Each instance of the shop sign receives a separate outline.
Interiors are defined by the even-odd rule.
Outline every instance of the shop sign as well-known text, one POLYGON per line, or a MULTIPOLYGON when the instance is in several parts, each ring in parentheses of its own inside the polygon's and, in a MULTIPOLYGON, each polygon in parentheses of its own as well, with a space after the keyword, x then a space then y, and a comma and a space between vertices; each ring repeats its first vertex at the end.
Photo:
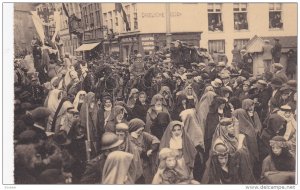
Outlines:
POLYGON ((153 50, 154 48, 154 46, 144 46, 143 49, 146 50, 153 50))
MULTIPOLYGON (((160 12, 148 13, 142 12, 142 18, 164 18, 165 16, 166 15, 162 12, 160 12)), ((177 11, 175 12, 170 12, 170 16, 173 17, 178 17, 182 15, 182 13, 177 11)))
POLYGON ((154 46, 154 42, 152 41, 148 41, 150 42, 142 42, 142 45, 145 46, 154 46))
POLYGON ((141 41, 154 41, 154 37, 152 36, 144 36, 146 37, 141 37, 141 41))
POLYGON ((121 39, 121 42, 130 42, 137 41, 137 38, 135 37, 131 37, 133 38, 125 38, 121 39))

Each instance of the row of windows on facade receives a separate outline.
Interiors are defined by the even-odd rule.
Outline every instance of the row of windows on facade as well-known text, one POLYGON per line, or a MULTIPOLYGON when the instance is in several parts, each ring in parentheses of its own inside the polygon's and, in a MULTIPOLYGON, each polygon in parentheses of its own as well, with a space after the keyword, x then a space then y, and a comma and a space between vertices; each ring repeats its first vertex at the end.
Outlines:
MULTIPOLYGON (((213 52, 222 53, 226 53, 225 50, 225 40, 209 40, 208 43, 208 49, 209 53, 215 53, 213 52)), ((236 44, 238 49, 243 49, 250 39, 235 39, 234 42, 234 44, 236 44)))
MULTIPOLYGON (((211 31, 223 31, 222 10, 222 4, 220 3, 210 3, 209 2, 207 12, 208 10, 208 30, 211 31)), ((248 4, 246 3, 235 3, 233 4, 234 24, 234 29, 237 30, 248 30, 248 26, 247 11, 248 4)), ((281 16, 282 16, 282 4, 278 3, 270 3, 269 6, 269 29, 281 29, 283 28, 283 24, 281 16)))

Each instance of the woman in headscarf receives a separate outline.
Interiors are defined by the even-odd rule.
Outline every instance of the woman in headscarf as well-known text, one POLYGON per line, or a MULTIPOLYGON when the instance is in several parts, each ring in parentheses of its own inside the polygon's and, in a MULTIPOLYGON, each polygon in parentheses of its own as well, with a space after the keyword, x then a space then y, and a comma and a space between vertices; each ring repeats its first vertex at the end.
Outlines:
POLYGON ((62 91, 57 89, 54 89, 50 91, 48 96, 45 101, 44 106, 48 108, 51 112, 51 114, 48 119, 47 127, 47 131, 50 131, 51 126, 54 115, 61 98, 62 94, 62 91))
POLYGON ((178 164, 181 169, 182 167, 182 170, 186 170, 191 176, 193 175, 194 163, 197 152, 193 143, 193 142, 187 133, 184 129, 183 123, 179 121, 172 121, 168 126, 161 140, 160 146, 159 149, 168 148, 172 149, 178 152, 178 164))
POLYGON ((130 169, 132 163, 133 157, 133 155, 129 153, 121 151, 113 151, 113 152, 109 154, 105 162, 102 175, 102 184, 134 184, 134 181, 132 181, 130 169))
MULTIPOLYGON (((238 166, 233 168, 232 167, 231 176, 232 174, 232 179, 235 184, 250 184, 257 183, 252 172, 252 166, 250 163, 250 159, 249 152, 247 146, 246 141, 238 142, 239 137, 238 128, 238 124, 235 119, 229 118, 223 118, 218 125, 213 136, 212 147, 219 143, 225 144, 228 149, 228 152, 231 158, 231 165, 238 166)), ((206 164, 209 165, 209 160, 206 164)))
POLYGON ((129 123, 129 131, 130 135, 129 138, 132 143, 136 146, 139 152, 141 158, 143 170, 143 176, 146 184, 150 184, 152 181, 155 172, 157 168, 156 166, 157 150, 158 150, 160 141, 154 136, 149 133, 145 132, 144 131, 145 127, 145 123, 142 120, 138 119, 132 119, 129 123))
POLYGON ((183 91, 183 92, 187 97, 187 107, 191 108, 195 108, 196 104, 198 103, 198 99, 196 94, 191 85, 188 85, 183 91))
POLYGON ((132 173, 133 180, 135 183, 139 183, 142 177, 143 173, 142 163, 138 149, 137 150, 136 145, 131 142, 129 136, 130 136, 129 131, 129 126, 125 123, 120 123, 116 125, 116 135, 118 136, 119 140, 123 140, 125 142, 121 145, 120 146, 120 150, 126 152, 133 154, 133 161, 132 159, 133 171, 135 173, 132 173))
POLYGON ((259 141, 258 135, 260 135, 261 129, 262 128, 260 120, 257 113, 254 110, 254 101, 250 99, 245 99, 242 103, 242 109, 238 109, 234 111, 234 117, 238 120, 239 124, 239 141, 241 141, 246 140, 247 146, 249 151, 251 164, 254 166, 253 172, 256 178, 260 169, 258 160, 259 162, 259 158, 258 139, 259 141))
POLYGON ((149 108, 149 104, 146 102, 147 98, 147 96, 145 92, 140 92, 139 95, 138 99, 136 101, 134 106, 132 110, 132 114, 131 119, 136 118, 138 118, 144 121, 145 122, 146 122, 146 118, 147 112, 149 108))
POLYGON ((187 101, 187 96, 183 93, 179 93, 179 94, 176 99, 175 109, 174 110, 172 114, 172 119, 175 120, 180 120, 180 118, 179 114, 183 111, 187 109, 188 109, 192 108, 188 106, 187 101))
POLYGON ((181 119, 184 124, 184 128, 187 133, 192 141, 198 153, 195 158, 195 162, 194 169, 195 167, 194 174, 194 178, 197 180, 201 180, 201 177, 203 169, 203 163, 204 145, 204 133, 199 126, 199 121, 196 115, 195 109, 188 109, 183 111, 180 115, 181 119))
POLYGON ((127 121, 125 115, 127 113, 125 108, 123 106, 117 105, 114 107, 113 107, 112 111, 104 127, 105 132, 111 132, 115 133, 116 129, 115 128, 116 124, 121 123, 127 123, 127 121))
POLYGON ((80 112, 82 104, 83 104, 85 97, 87 93, 84 91, 79 91, 76 96, 73 103, 74 109, 76 109, 80 112))
POLYGON ((209 108, 213 100, 216 95, 217 94, 213 91, 209 91, 203 95, 200 100, 196 105, 196 112, 199 117, 199 122, 200 126, 204 132, 204 130, 206 124, 206 120, 209 110, 209 108))
POLYGON ((131 89, 127 102, 127 106, 131 109, 133 108, 138 98, 138 94, 139 90, 135 88, 131 89))
POLYGON ((285 139, 281 136, 274 136, 270 141, 270 145, 272 149, 271 153, 264 159, 262 167, 261 179, 262 183, 273 184, 294 184, 295 182, 295 172, 296 168, 295 166, 296 162, 295 159, 291 153, 289 152, 287 143, 285 139))
POLYGON ((100 138, 100 126, 97 126, 97 113, 99 109, 98 105, 95 98, 95 94, 93 92, 89 92, 85 97, 85 99, 81 107, 80 116, 81 125, 84 126, 87 131, 87 134, 90 135, 91 144, 92 150, 92 155, 96 156, 98 149, 99 151, 100 144, 99 146, 100 138))
POLYGON ((52 128, 51 132, 59 133, 58 132, 60 131, 62 120, 66 114, 68 109, 72 108, 73 106, 71 102, 67 100, 67 97, 66 99, 62 99, 60 103, 57 108, 53 118, 52 124, 52 128), (54 132, 53 130, 54 128, 54 132))
POLYGON ((158 113, 163 112, 167 113, 169 116, 170 118, 170 116, 169 112, 167 108, 167 104, 164 98, 161 94, 157 94, 153 96, 151 102, 151 107, 148 109, 146 118, 146 122, 145 131, 149 133, 151 131, 151 127, 153 122, 156 118, 158 114, 158 113))
POLYGON ((211 147, 213 136, 214 133, 216 128, 220 121, 224 116, 224 111, 225 101, 222 97, 216 96, 213 101, 210 107, 209 108, 209 112, 207 116, 206 121, 204 133, 204 139, 205 149, 204 160, 206 161, 208 158, 211 147))
POLYGON ((162 84, 159 94, 163 96, 161 97, 163 97, 165 102, 166 102, 166 106, 169 112, 172 112, 174 108, 174 102, 172 94, 169 86, 165 85, 162 84))
POLYGON ((222 98, 223 97, 224 98, 226 102, 225 103, 224 110, 223 108, 224 112, 224 117, 228 117, 228 118, 232 117, 232 112, 234 111, 234 107, 233 106, 229 101, 230 96, 231 96, 233 91, 232 90, 230 86, 225 86, 227 87, 221 87, 220 93, 222 98))
POLYGON ((152 134, 158 138, 159 139, 161 139, 166 129, 170 122, 171 121, 168 113, 164 112, 160 112, 154 120, 151 127, 151 134, 152 134))

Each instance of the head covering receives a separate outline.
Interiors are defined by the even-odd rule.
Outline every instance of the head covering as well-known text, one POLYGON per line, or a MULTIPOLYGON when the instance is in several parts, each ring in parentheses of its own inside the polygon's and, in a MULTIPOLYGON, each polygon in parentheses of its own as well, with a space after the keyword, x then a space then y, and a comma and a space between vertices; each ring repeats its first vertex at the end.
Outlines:
POLYGON ((246 99, 242 101, 242 109, 247 110, 254 104, 254 101, 250 99, 246 99))
POLYGON ((134 183, 127 181, 131 178, 129 176, 130 174, 130 170, 129 169, 131 165, 131 163, 133 159, 133 154, 121 151, 115 151, 111 153, 110 153, 107 158, 104 165, 102 175, 102 184, 117 184, 134 183))
POLYGON ((49 92, 49 96, 48 100, 46 104, 48 109, 53 113, 55 112, 59 103, 59 95, 61 91, 62 90, 54 89, 49 92))
POLYGON ((130 133, 136 131, 141 128, 145 127, 145 122, 143 120, 136 118, 131 120, 130 119, 129 126, 129 131, 130 133))
POLYGON ((161 150, 164 148, 170 148, 170 141, 172 137, 172 129, 177 125, 181 126, 182 130, 182 147, 183 155, 185 162, 187 166, 193 168, 194 166, 194 162, 196 154, 196 152, 197 152, 193 143, 188 135, 183 128, 183 126, 182 122, 178 121, 171 121, 165 131, 163 136, 161 140, 160 147, 159 149, 161 150))
POLYGON ((277 87, 277 88, 282 86, 283 83, 281 79, 277 77, 276 77, 272 79, 271 84, 272 86, 277 87))
POLYGON ((279 89, 282 95, 283 94, 288 94, 292 91, 291 90, 288 86, 283 86, 279 89))
POLYGON ((31 130, 26 130, 24 131, 19 135, 18 140, 18 144, 30 144, 34 143, 32 144, 38 143, 39 139, 38 135, 35 131, 31 130))
POLYGON ((280 146, 278 147, 284 148, 288 147, 288 146, 285 139, 283 138, 285 137, 280 136, 277 136, 273 137, 270 141, 270 145, 271 147, 276 146, 280 146))
POLYGON ((53 140, 59 145, 63 146, 64 145, 68 145, 72 142, 71 141, 67 136, 67 133, 64 131, 60 131, 53 136, 53 140))
POLYGON ((162 105, 165 105, 166 107, 167 104, 165 100, 161 94, 157 94, 153 96, 151 100, 151 106, 154 106, 158 100, 162 100, 162 105))
POLYGON ((267 82, 263 80, 258 80, 257 83, 264 86, 267 86, 267 82))
POLYGON ((284 105, 280 107, 280 110, 285 111, 292 111, 292 108, 288 105, 284 105))
POLYGON ((78 105, 80 96, 82 95, 86 95, 87 93, 84 91, 79 91, 76 96, 73 102, 73 104, 74 108, 78 110, 78 105))
POLYGON ((217 67, 225 67, 226 66, 225 62, 218 62, 217 67))
POLYGON ((43 107, 39 107, 31 111, 30 112, 30 113, 34 121, 36 121, 40 120, 45 119, 49 116, 50 116, 51 112, 50 109, 43 107))
POLYGON ((278 69, 282 69, 283 67, 283 65, 279 63, 274 63, 274 68, 278 69))
POLYGON ((132 89, 131 90, 127 101, 127 105, 129 108, 133 108, 135 104, 135 100, 133 99, 133 95, 138 93, 140 91, 138 89, 134 88, 132 89))
POLYGON ((217 88, 221 87, 222 83, 222 81, 220 79, 216 78, 215 80, 211 82, 211 85, 216 88, 217 88))
POLYGON ((288 86, 294 91, 296 91, 297 87, 297 81, 295 80, 289 80, 287 83, 288 86))
POLYGON ((200 125, 199 121, 196 115, 196 110, 194 109, 186 109, 180 113, 181 120, 182 120, 184 124, 184 128, 187 133, 190 137, 192 141, 195 146, 199 145, 203 147, 204 149, 204 131, 203 133, 202 128, 199 127, 200 125))
POLYGON ((196 66, 201 67, 206 67, 206 64, 202 62, 201 62, 196 66))
POLYGON ((109 132, 105 132, 102 136, 101 143, 102 147, 101 145, 101 150, 106 150, 114 148, 120 146, 123 142, 123 140, 119 140, 118 136, 116 134, 109 132))

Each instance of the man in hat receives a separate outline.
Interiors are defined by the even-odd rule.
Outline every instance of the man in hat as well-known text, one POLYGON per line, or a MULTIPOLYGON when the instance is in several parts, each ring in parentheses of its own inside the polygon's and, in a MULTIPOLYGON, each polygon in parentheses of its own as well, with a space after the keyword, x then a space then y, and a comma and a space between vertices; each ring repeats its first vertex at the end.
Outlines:
POLYGON ((271 84, 272 92, 272 98, 275 97, 277 97, 280 93, 279 94, 279 89, 282 87, 283 83, 281 79, 276 77, 274 77, 271 81, 270 86, 271 84))
POLYGON ((265 74, 266 72, 271 70, 272 56, 272 50, 273 46, 271 45, 269 40, 264 40, 265 44, 263 46, 263 54, 264 70, 265 74))
POLYGON ((281 52, 282 47, 280 43, 279 44, 279 40, 278 38, 274 38, 275 44, 273 48, 272 49, 272 53, 273 59, 275 63, 279 63, 280 62, 281 52))
POLYGON ((222 81, 224 87, 228 86, 232 88, 233 88, 233 86, 230 82, 230 76, 228 72, 222 72, 224 73, 220 73, 219 75, 222 81))
POLYGON ((258 89, 257 100, 256 107, 256 112, 257 112, 259 116, 261 121, 265 121, 264 120, 268 111, 268 103, 272 95, 272 90, 267 86, 267 82, 263 80, 258 80, 256 85, 258 89))
POLYGON ((283 69, 283 65, 279 63, 275 63, 274 66, 274 75, 275 73, 274 77, 276 77, 282 80, 283 83, 286 83, 288 81, 288 77, 286 75, 285 71, 283 69))
POLYGON ((279 108, 284 105, 288 104, 290 101, 291 89, 289 87, 285 86, 284 86, 279 89, 279 95, 274 97, 274 98, 271 99, 271 104, 272 108, 279 108))
POLYGON ((218 71, 216 69, 216 63, 212 61, 211 61, 208 63, 209 69, 208 73, 211 80, 211 81, 215 80, 218 76, 218 71))
POLYGON ((234 44, 234 48, 231 52, 233 56, 232 61, 234 63, 239 63, 241 60, 241 54, 239 49, 237 45, 238 44, 234 44))
POLYGON ((291 48, 288 52, 287 57, 287 67, 286 69, 287 75, 290 79, 294 79, 294 75, 297 73, 297 53, 292 49, 291 48))
POLYGON ((211 86, 212 86, 216 94, 220 95, 221 93, 222 81, 218 78, 215 79, 215 80, 211 82, 211 86))
POLYGON ((30 110, 30 114, 34 122, 34 123, 31 129, 32 130, 36 132, 39 139, 42 140, 46 140, 47 138, 46 130, 48 118, 50 116, 51 112, 48 108, 43 107, 39 107, 35 109, 31 111, 30 110))
POLYGON ((111 152, 119 150, 121 145, 125 142, 124 141, 119 139, 117 135, 113 133, 109 132, 105 132, 107 133, 104 133, 101 140, 101 144, 102 146, 100 155, 99 155, 91 160, 87 163, 86 169, 82 177, 80 182, 84 184, 101 184, 103 168, 106 160, 108 156, 111 152))

